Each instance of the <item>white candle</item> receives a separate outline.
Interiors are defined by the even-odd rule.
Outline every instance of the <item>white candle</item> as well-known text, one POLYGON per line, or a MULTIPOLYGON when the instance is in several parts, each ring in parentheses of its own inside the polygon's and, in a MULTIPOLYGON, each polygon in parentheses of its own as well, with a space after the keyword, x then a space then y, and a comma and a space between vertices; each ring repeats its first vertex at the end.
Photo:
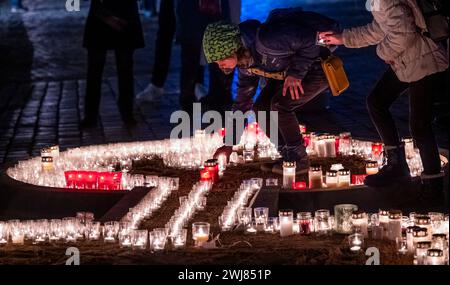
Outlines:
POLYGON ((327 188, 336 188, 338 185, 338 180, 337 171, 328 171, 326 174, 326 184, 327 188))
POLYGON ((327 136, 325 139, 325 157, 336 157, 336 140, 334 136, 327 136))
POLYGON ((351 182, 350 170, 344 169, 342 169, 338 171, 338 187, 342 188, 343 187, 349 187, 351 182))
POLYGON ((395 241, 397 238, 400 239, 402 238, 402 229, 401 225, 402 221, 402 211, 393 210, 389 211, 389 215, 388 234, 388 239, 395 241))
POLYGON ((292 189, 293 185, 294 182, 295 184, 296 174, 296 163, 294 162, 283 162, 283 188, 288 189, 292 189))
POLYGON ((378 166, 378 162, 374 161, 367 161, 366 164, 366 174, 368 175, 372 175, 377 174, 379 170, 378 166))
POLYGON ((323 181, 322 178, 322 170, 320 165, 311 165, 311 166, 308 173, 309 177, 309 188, 311 189, 322 188, 323 181))
POLYGON ((289 236, 293 234, 293 212, 291 211, 280 211, 279 215, 280 231, 280 236, 283 237, 289 236))
POLYGON ((368 236, 368 220, 367 215, 365 212, 359 211, 357 211, 353 213, 352 218, 352 223, 356 231, 362 234, 364 238, 367 238, 368 236))

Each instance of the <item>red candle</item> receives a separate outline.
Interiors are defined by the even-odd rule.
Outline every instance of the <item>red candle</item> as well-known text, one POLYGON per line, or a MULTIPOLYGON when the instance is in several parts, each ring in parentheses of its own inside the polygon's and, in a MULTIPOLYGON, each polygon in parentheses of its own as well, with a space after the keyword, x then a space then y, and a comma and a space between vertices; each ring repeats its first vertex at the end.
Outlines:
POLYGON ((219 135, 222 137, 225 137, 226 133, 226 129, 225 128, 221 128, 219 131, 219 135))
POLYGON ((212 182, 216 183, 219 179, 219 168, 217 159, 211 159, 204 162, 204 170, 208 171, 209 172, 211 176, 212 182))
POLYGON ((368 175, 364 174, 361 174, 363 175, 352 175, 352 184, 355 185, 363 185, 364 183, 365 177, 368 175))
POLYGON ((335 148, 336 154, 339 154, 340 138, 338 137, 336 137, 335 140, 335 148))
POLYGON ((85 189, 97 189, 97 187, 98 173, 95 171, 86 171, 84 174, 85 189))
POLYGON ((120 190, 121 186, 121 182, 122 174, 121 172, 102 172, 98 173, 98 179, 97 181, 98 185, 98 189, 107 190, 120 190))
POLYGON ((211 173, 207 170, 205 169, 201 169, 200 172, 200 181, 212 181, 212 177, 211 173))
POLYGON ((375 157, 377 157, 382 153, 383 149, 383 144, 381 143, 372 143, 372 155, 375 157))
POLYGON ((65 171, 64 174, 65 174, 66 186, 66 187, 71 188, 75 188, 76 172, 77 171, 65 171))
POLYGON ((304 146, 307 147, 310 145, 311 137, 311 135, 309 134, 303 134, 303 138, 304 146))
POLYGON ((295 190, 303 190, 307 188, 306 182, 302 181, 298 182, 294 182, 293 185, 292 189, 293 188, 295 190))

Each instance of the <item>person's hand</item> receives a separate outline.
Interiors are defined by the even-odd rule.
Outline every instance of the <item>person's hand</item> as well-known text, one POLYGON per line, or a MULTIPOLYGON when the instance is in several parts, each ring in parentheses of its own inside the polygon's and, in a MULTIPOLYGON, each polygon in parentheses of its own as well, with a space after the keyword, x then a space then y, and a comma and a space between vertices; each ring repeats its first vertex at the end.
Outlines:
POLYGON ((301 95, 305 94, 302 86, 302 80, 296 78, 292 76, 288 76, 285 80, 284 82, 283 91, 283 96, 286 96, 286 92, 289 90, 292 100, 299 100, 301 95))
POLYGON ((215 159, 219 159, 217 158, 221 155, 225 155, 227 159, 227 164, 229 161, 230 156, 233 151, 233 150, 232 146, 225 146, 227 145, 220 147, 215 153, 213 157, 215 159))
POLYGON ((325 44, 330 45, 343 45, 343 37, 341 33, 336 33, 332 31, 327 31, 325 32, 320 32, 319 35, 319 39, 320 39, 324 40, 325 44))

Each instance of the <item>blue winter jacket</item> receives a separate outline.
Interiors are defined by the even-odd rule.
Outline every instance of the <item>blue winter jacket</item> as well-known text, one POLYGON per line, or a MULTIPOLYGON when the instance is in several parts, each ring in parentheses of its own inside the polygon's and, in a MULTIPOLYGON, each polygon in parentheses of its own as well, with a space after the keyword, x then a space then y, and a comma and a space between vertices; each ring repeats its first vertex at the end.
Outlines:
POLYGON ((238 79, 239 77, 237 97, 233 109, 245 112, 251 109, 253 103, 252 99, 256 93, 260 77, 248 71, 248 68, 255 68, 265 72, 285 72, 286 76, 292 76, 299 79, 303 79, 306 75, 311 65, 316 61, 320 60, 319 56, 326 48, 316 45, 317 31, 335 30, 339 29, 337 22, 322 15, 312 12, 301 11, 301 8, 291 8, 289 9, 277 9, 272 11, 264 24, 256 20, 247 20, 239 25, 242 41, 244 45, 250 52, 252 58, 252 62, 251 66, 244 68, 239 68, 238 79))

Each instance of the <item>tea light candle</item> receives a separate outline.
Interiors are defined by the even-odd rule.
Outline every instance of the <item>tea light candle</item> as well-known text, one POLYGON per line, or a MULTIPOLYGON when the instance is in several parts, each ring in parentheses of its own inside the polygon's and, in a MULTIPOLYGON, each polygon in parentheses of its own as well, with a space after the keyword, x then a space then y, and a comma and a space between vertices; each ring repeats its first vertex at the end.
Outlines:
POLYGON ((283 162, 283 188, 290 189, 292 188, 293 183, 295 183, 296 173, 296 163, 294 162, 285 162, 287 161, 283 162))
POLYGON ((42 169, 44 172, 47 171, 53 171, 54 169, 53 161, 53 157, 49 156, 45 156, 41 158, 42 164, 42 169))
POLYGON ((253 222, 249 222, 251 223, 248 223, 245 229, 245 234, 255 234, 257 233, 257 229, 255 223, 253 222))
POLYGON ((338 184, 338 176, 337 171, 333 171, 331 170, 326 173, 326 184, 327 188, 336 188, 338 184))
POLYGON ((293 211, 289 210, 281 210, 283 211, 279 211, 280 234, 281 237, 284 237, 293 235, 293 211))
POLYGON ((388 234, 388 239, 395 241, 397 239, 401 239, 402 237, 402 212, 398 210, 390 210, 389 213, 388 234))
POLYGON ((429 249, 427 250, 426 265, 445 265, 445 261, 443 251, 439 249, 429 249))
POLYGON ((364 238, 368 238, 368 219, 367 214, 363 211, 355 211, 352 215, 352 222, 355 232, 362 234, 364 238))
POLYGON ((377 174, 379 170, 378 166, 378 162, 374 161, 367 161, 366 164, 366 174, 368 175, 372 175, 377 174))
POLYGON ((431 243, 432 242, 428 241, 417 242, 416 249, 415 257, 416 259, 417 265, 425 265, 426 263, 427 253, 428 249, 431 249, 431 243))
POLYGON ((210 224, 209 223, 201 222, 197 222, 192 224, 192 233, 193 239, 195 242, 195 246, 199 247, 203 245, 203 243, 208 241, 209 237, 210 228, 210 224))
POLYGON ((350 235, 348 238, 350 249, 353 252, 357 252, 361 250, 363 245, 364 239, 363 235, 359 234, 360 233, 357 233, 350 235))
POLYGON ((320 165, 311 165, 308 172, 309 180, 309 188, 311 189, 322 188, 323 181, 322 176, 322 169, 320 165))
POLYGON ((339 170, 338 171, 338 187, 342 188, 343 187, 349 187, 350 185, 350 170, 346 169, 341 169, 339 170))

